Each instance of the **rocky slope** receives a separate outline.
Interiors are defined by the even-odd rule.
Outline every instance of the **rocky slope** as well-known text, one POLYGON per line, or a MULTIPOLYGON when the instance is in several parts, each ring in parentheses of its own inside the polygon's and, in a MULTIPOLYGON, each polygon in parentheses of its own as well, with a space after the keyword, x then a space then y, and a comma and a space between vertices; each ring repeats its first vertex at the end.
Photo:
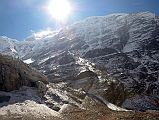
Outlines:
POLYGON ((0 119, 3 120, 38 120, 78 120, 103 120, 148 120, 158 120, 159 116, 159 112, 155 111, 149 111, 145 112, 133 111, 121 112, 113 111, 108 109, 101 103, 88 97, 87 97, 83 105, 85 107, 81 108, 72 105, 68 105, 62 108, 63 109, 59 112, 56 112, 50 109, 43 104, 39 104, 33 101, 30 101, 28 100, 22 103, 18 103, 11 105, 5 106, 0 109, 0 119), (91 101, 91 105, 90 103, 91 101))
POLYGON ((113 14, 106 16, 96 17, 92 17, 61 29, 61 30, 53 32, 47 35, 39 37, 33 36, 28 40, 21 42, 15 42, 9 39, 12 42, 8 42, 7 38, 1 37, 0 40, 2 46, 0 51, 4 54, 9 54, 18 57, 37 69, 48 77, 50 84, 48 90, 45 95, 45 104, 54 110, 61 111, 64 106, 70 104, 79 108, 83 107, 84 102, 88 96, 97 101, 100 101, 106 108, 110 108, 114 110, 123 110, 122 108, 137 110, 159 110, 159 18, 150 12, 140 12, 142 13, 126 14, 113 14))

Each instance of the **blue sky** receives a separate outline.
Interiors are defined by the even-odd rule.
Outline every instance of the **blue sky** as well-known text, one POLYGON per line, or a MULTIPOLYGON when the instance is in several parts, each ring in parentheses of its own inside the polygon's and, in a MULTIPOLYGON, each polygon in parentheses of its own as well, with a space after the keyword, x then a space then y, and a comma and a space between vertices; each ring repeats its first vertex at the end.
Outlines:
MULTIPOLYGON (((49 28, 56 29, 57 25, 59 24, 48 15, 43 9, 43 6, 50 0, 0 0, 0 36, 6 36, 20 40, 24 40, 27 36, 31 35, 32 31, 38 32, 38 31, 49 28)), ((144 11, 149 11, 159 15, 159 0, 70 0, 76 9, 74 11, 70 17, 68 21, 68 25, 76 21, 81 20, 89 16, 98 16, 105 15, 113 13, 119 13, 123 12, 128 13, 144 11)))

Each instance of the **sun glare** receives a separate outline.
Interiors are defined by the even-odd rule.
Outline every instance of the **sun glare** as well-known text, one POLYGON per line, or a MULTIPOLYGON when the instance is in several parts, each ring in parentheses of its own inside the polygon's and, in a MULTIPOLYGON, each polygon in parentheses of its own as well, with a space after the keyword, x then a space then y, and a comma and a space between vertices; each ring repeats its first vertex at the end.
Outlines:
POLYGON ((66 21, 71 13, 72 9, 72 7, 69 1, 70 0, 50 0, 50 1, 47 8, 48 10, 48 11, 52 17, 58 21, 62 22, 66 21))

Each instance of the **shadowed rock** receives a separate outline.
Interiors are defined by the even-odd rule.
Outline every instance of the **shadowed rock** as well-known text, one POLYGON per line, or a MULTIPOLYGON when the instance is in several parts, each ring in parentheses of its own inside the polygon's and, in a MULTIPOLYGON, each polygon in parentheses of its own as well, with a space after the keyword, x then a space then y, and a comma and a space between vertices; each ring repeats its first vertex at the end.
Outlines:
POLYGON ((13 58, 8 56, 0 55, 0 90, 3 91, 10 91, 18 89, 22 86, 38 87, 37 84, 38 81, 40 81, 46 84, 48 83, 47 81, 47 77, 46 77, 40 73, 38 71, 34 70, 26 64, 21 61, 21 60, 13 58))

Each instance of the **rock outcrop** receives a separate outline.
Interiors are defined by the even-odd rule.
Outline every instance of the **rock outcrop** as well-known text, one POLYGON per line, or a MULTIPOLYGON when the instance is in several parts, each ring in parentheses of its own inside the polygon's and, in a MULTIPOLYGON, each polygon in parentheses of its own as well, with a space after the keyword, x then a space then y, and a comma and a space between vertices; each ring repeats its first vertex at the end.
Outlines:
POLYGON ((34 70, 28 65, 24 63, 19 59, 13 58, 9 56, 4 55, 0 55, 0 91, 10 91, 18 89, 23 86, 38 87, 37 84, 39 80, 45 84, 49 83, 47 81, 47 77, 46 77, 40 73, 36 70, 34 70))

